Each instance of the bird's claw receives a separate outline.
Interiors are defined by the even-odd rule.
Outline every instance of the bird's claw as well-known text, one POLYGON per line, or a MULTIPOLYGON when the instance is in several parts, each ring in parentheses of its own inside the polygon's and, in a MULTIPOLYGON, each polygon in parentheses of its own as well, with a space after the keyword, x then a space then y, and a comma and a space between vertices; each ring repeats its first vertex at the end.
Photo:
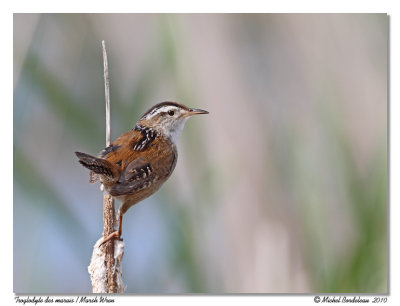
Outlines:
POLYGON ((100 247, 107 242, 113 239, 116 239, 122 241, 124 240, 120 237, 120 235, 119 231, 116 231, 112 233, 105 238, 104 239, 100 244, 99 247, 100 247))

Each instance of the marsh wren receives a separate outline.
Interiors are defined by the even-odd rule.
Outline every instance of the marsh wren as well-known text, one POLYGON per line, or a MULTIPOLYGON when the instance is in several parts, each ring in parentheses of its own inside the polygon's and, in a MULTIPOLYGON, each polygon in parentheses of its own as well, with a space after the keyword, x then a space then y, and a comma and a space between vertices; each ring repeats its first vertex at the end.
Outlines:
POLYGON ((100 179, 107 192, 116 199, 122 202, 118 212, 119 218, 119 226, 117 230, 103 240, 102 244, 112 239, 120 239, 122 231, 122 216, 130 207, 156 192, 170 176, 176 166, 177 158, 177 141, 186 121, 190 116, 200 114, 209 114, 204 110, 189 108, 184 105, 174 102, 163 102, 153 106, 139 119, 134 128, 118 137, 111 145, 107 147, 96 157, 80 152, 75 152, 81 164, 91 170, 90 181, 92 183, 100 179))

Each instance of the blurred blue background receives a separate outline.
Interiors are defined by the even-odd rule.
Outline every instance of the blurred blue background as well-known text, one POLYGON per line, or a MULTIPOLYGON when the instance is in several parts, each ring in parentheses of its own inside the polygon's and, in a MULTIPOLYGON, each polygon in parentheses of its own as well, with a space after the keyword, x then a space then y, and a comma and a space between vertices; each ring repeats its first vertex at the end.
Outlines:
POLYGON ((91 288, 87 270, 93 246, 102 233, 102 195, 98 185, 88 184, 88 171, 79 165, 73 151, 97 154, 105 145, 105 109, 101 41, 106 40, 110 73, 112 140, 131 127, 145 110, 159 101, 172 100, 210 111, 210 115, 193 118, 187 123, 180 140, 178 164, 174 174, 158 193, 130 209, 124 219, 124 239, 126 246, 123 264, 123 277, 129 293, 351 293, 356 292, 383 293, 388 291, 387 207, 388 16, 383 14, 14 14, 14 221, 14 291, 18 293, 89 293, 91 288))

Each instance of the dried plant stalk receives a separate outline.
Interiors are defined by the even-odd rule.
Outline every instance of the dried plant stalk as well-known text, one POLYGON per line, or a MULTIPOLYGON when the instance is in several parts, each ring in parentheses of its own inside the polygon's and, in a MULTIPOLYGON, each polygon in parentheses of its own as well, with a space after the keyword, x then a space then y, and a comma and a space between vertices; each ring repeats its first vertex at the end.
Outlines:
MULTIPOLYGON (((104 190, 103 201, 103 220, 104 226, 103 233, 103 237, 98 240, 95 244, 90 264, 88 268, 92 284, 92 293, 123 293, 125 288, 122 281, 122 276, 121 263, 124 251, 124 244, 122 241, 112 240, 106 242, 103 246, 99 247, 105 237, 106 237, 112 233, 116 224, 116 218, 115 214, 114 201, 112 197, 104 190)), ((104 41, 102 41, 104 72, 106 111, 106 146, 111 145, 110 128, 110 102, 109 89, 108 66, 107 55, 104 41)))

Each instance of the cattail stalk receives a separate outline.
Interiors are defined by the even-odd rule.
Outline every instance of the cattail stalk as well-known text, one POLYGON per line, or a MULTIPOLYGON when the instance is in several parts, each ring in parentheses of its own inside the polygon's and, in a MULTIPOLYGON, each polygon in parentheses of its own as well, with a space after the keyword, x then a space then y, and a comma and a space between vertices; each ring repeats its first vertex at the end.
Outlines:
MULTIPOLYGON (((92 293, 123 293, 125 288, 122 281, 122 276, 121 263, 124 251, 124 242, 113 239, 100 246, 104 238, 112 233, 116 224, 116 218, 113 198, 103 189, 103 220, 104 226, 103 233, 103 237, 98 240, 94 247, 91 262, 88 268, 92 284, 92 293)), ((109 87, 108 64, 107 55, 104 41, 102 41, 105 91, 106 111, 106 146, 111 145, 110 126, 110 102, 109 87)))

